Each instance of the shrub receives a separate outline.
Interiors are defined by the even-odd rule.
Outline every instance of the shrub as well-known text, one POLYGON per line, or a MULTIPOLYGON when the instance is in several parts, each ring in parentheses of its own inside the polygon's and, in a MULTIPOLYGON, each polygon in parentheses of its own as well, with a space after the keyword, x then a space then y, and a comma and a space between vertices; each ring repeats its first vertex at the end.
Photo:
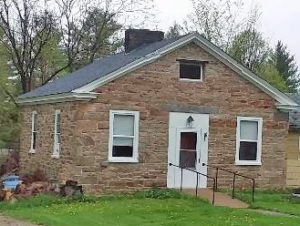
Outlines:
POLYGON ((9 173, 17 173, 19 170, 19 153, 17 152, 14 152, 10 153, 5 161, 1 166, 0 171, 0 176, 2 176, 9 173))
POLYGON ((139 198, 143 198, 160 199, 165 199, 176 198, 180 198, 184 197, 184 195, 178 191, 170 189, 164 189, 156 187, 154 187, 146 191, 137 192, 135 196, 139 198))
POLYGON ((42 181, 44 182, 48 181, 48 180, 45 174, 42 170, 38 169, 31 174, 25 174, 21 176, 21 180, 22 179, 24 184, 30 184, 34 182, 38 182, 42 181))

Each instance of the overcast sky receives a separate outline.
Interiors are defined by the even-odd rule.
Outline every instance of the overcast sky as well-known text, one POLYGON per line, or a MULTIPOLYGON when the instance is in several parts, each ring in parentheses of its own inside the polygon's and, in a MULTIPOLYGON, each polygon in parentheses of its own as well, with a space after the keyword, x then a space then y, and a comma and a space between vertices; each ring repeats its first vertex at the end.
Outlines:
MULTIPOLYGON (((261 8, 262 16, 261 14, 260 31, 264 33, 265 37, 270 40, 273 46, 278 40, 282 40, 288 47, 291 53, 295 55, 297 63, 300 68, 300 0, 244 0, 245 6, 249 8, 253 4, 258 4, 261 8)), ((154 0, 157 8, 158 28, 165 31, 172 25, 174 21, 181 22, 185 18, 188 13, 192 12, 192 5, 190 0, 154 0)))

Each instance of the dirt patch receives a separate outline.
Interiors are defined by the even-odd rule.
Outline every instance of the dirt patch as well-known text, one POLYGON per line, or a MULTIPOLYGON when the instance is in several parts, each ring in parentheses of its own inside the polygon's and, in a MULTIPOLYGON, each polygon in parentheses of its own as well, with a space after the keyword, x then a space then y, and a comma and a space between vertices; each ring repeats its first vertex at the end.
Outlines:
POLYGON ((0 215, 0 225, 3 226, 36 226, 38 225, 34 224, 18 220, 11 218, 6 216, 0 215))

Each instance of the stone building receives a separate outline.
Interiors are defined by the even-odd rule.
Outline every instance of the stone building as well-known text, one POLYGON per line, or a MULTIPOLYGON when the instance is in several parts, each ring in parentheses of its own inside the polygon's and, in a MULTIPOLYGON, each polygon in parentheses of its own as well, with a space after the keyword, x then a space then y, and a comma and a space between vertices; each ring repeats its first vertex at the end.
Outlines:
MULTIPOLYGON (((22 108, 21 157, 21 172, 31 172, 37 169, 43 169, 51 181, 62 182, 70 178, 81 183, 86 191, 102 193, 133 191, 154 186, 178 188, 182 180, 183 187, 189 188, 194 187, 197 179, 194 173, 186 169, 182 170, 170 164, 195 170, 203 174, 214 175, 214 166, 234 171, 255 178, 258 187, 285 187, 287 171, 286 159, 289 125, 288 111, 299 107, 296 102, 276 89, 230 57, 197 33, 193 33, 172 39, 163 39, 163 32, 131 29, 126 31, 125 51, 120 53, 96 60, 91 64, 66 76, 53 81, 19 97, 18 101, 22 108)), ((218 180, 219 186, 230 186, 232 182, 232 174, 221 173, 218 180)), ((198 176, 200 187, 211 186, 211 181, 204 176, 198 176)), ((239 178, 239 183, 244 184, 245 179, 239 178)))

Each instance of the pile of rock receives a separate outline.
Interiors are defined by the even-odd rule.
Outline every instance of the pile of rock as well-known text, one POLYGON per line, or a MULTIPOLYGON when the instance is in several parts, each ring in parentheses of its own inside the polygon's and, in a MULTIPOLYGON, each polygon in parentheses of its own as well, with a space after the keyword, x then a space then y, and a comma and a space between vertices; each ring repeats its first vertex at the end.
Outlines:
POLYGON ((29 197, 37 194, 46 193, 49 191, 49 184, 46 182, 41 181, 39 182, 33 182, 29 184, 23 184, 25 183, 20 184, 16 187, 15 194, 19 196, 20 197, 29 197))
POLYGON ((34 182, 27 184, 24 183, 17 185, 15 191, 11 190, 13 189, 1 189, 0 192, 0 199, 1 201, 5 201, 13 203, 17 201, 17 200, 21 198, 25 198, 39 194, 49 194, 60 195, 60 196, 73 198, 78 197, 83 195, 82 185, 81 187, 76 181, 68 180, 65 184, 61 185, 60 185, 56 183, 49 183, 44 181, 40 181, 34 182))
POLYGON ((66 197, 78 197, 83 195, 83 192, 82 187, 80 184, 79 186, 77 181, 69 180, 68 180, 64 186, 63 184, 60 188, 60 195, 66 197))
POLYGON ((15 203, 17 200, 14 195, 14 191, 13 193, 12 189, 4 189, 0 190, 0 200, 3 201, 9 202, 11 203, 15 203))

